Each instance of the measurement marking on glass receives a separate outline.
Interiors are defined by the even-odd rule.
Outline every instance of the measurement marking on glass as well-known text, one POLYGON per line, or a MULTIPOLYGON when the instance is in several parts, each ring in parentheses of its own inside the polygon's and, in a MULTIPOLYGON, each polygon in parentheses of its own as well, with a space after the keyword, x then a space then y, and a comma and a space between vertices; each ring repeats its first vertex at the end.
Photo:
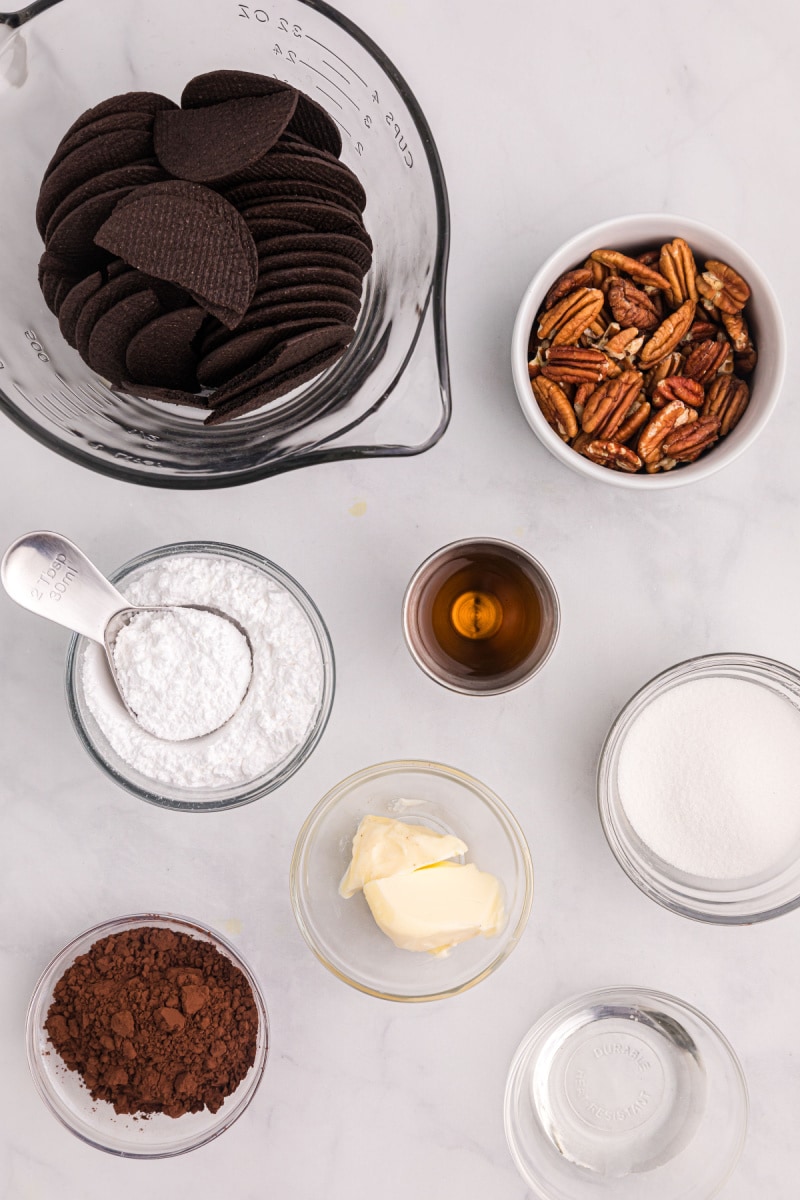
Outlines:
MULTIPOLYGON (((305 60, 299 59, 301 63, 322 77, 329 85, 333 87, 359 111, 360 107, 336 82, 332 80, 312 64, 305 60)), ((333 97, 328 97, 332 99, 333 97)))
POLYGON ((351 81, 331 63, 326 61, 328 60, 322 59, 323 64, 329 69, 333 71, 338 75, 350 86, 351 81))
POLYGON ((348 129, 339 121, 335 117, 331 117, 335 122, 352 141, 352 135, 348 129))
POLYGON ((67 391, 64 388, 48 393, 53 402, 58 404, 62 411, 62 415, 73 416, 78 416, 83 415, 80 409, 71 399, 67 391))
POLYGON ((318 90, 341 109, 343 109, 343 105, 318 85, 316 85, 317 90, 318 90))
POLYGON ((62 394, 67 395, 71 395, 78 407, 76 411, 83 412, 92 411, 91 397, 82 389, 78 387, 74 387, 61 377, 59 376, 59 382, 62 386, 62 394))
POLYGON ((40 413, 46 416, 63 429, 63 413, 60 412, 58 405, 53 402, 49 393, 43 393, 34 398, 34 402, 40 413))
POLYGON ((329 47, 307 34, 304 34, 305 38, 314 43, 338 60, 366 87, 368 86, 365 80, 342 58, 329 47))

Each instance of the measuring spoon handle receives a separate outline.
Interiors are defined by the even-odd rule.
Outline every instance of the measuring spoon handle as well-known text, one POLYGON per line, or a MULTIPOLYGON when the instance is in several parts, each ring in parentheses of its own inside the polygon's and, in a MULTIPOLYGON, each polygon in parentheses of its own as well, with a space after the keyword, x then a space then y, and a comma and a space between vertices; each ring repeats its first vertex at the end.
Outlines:
POLYGON ((130 607, 129 603, 82 552, 71 541, 59 534, 47 531, 37 531, 23 535, 8 547, 0 564, 0 580, 11 598, 25 608, 102 644, 105 628, 110 618, 121 609, 130 607))

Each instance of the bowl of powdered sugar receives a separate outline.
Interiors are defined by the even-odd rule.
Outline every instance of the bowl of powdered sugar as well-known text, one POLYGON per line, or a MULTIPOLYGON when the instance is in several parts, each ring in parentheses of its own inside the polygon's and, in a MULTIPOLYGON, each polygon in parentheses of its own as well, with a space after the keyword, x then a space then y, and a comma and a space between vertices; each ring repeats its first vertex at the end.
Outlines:
MULTIPOLYGON (((334 688, 334 656, 327 629, 313 602, 300 585, 272 562, 247 550, 219 543, 193 542, 157 548, 129 562, 109 576, 132 606, 208 605, 230 616, 247 632, 252 648, 252 680, 240 708, 221 728, 205 736, 174 740, 156 736, 136 722, 126 709, 115 686, 101 646, 82 637, 73 638, 67 658, 67 694, 70 711, 80 739, 94 760, 119 784, 143 799, 163 806, 194 811, 223 809, 247 803, 279 787, 300 767, 320 740, 331 710, 334 688)), ((169 692, 175 713, 187 712, 205 700, 203 662, 214 656, 224 660, 227 648, 203 643, 216 635, 213 625, 192 631, 195 654, 176 663, 174 649, 153 638, 141 644, 165 650, 144 661, 136 647, 126 664, 141 692, 163 693, 163 673, 169 673, 169 692)))
POLYGON ((769 919, 800 906, 800 673, 785 664, 753 655, 716 653, 676 665, 646 684, 624 707, 607 736, 598 768, 598 802, 604 831, 615 856, 630 878, 649 896, 676 913, 708 922, 739 924, 769 919))

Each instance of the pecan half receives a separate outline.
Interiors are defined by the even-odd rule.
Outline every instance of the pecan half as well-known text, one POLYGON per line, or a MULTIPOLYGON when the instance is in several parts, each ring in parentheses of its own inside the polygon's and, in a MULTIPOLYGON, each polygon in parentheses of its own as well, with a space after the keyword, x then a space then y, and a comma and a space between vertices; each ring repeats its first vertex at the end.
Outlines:
POLYGON ((674 375, 661 380, 656 386, 653 392, 653 404, 660 409, 674 400, 679 400, 691 407, 698 408, 704 403, 704 389, 702 384, 696 380, 683 375, 674 375))
POLYGON ((616 277, 608 284, 607 299, 615 320, 623 328, 635 327, 646 332, 656 328, 659 322, 657 312, 648 294, 634 285, 631 281, 616 277))
POLYGON ((734 356, 734 362, 735 370, 738 375, 749 375, 754 369, 757 363, 758 355, 754 345, 751 343, 750 347, 742 353, 736 353, 734 356))
POLYGON ((653 463, 644 465, 646 474, 654 474, 663 471, 669 471, 677 465, 677 460, 665 456, 653 463))
POLYGON ((651 267, 655 267, 659 263, 660 253, 660 248, 652 248, 635 256, 639 262, 651 267))
POLYGON ((717 260, 709 260, 705 262, 706 271, 697 279, 697 291, 707 300, 722 312, 735 313, 741 310, 751 295, 750 289, 746 282, 733 268, 717 260))
POLYGON ((601 310, 581 336, 579 340, 580 344, 589 347, 597 345, 604 337, 606 333, 608 323, 604 320, 602 310, 601 310))
POLYGON ((665 299, 665 292, 651 288, 648 294, 654 308, 659 321, 663 320, 669 311, 665 299))
POLYGON ((593 273, 589 267, 574 269, 566 272, 559 277, 549 290, 542 305, 545 310, 550 308, 562 298, 579 287, 593 287, 593 273))
POLYGON ((603 264, 591 257, 584 262, 584 267, 588 269, 592 272, 592 286, 596 288, 600 288, 602 284, 609 276, 610 272, 603 264))
POLYGON ((693 320, 696 306, 694 301, 688 300, 662 322, 641 350, 639 360, 641 367, 651 367, 674 351, 688 330, 693 320))
POLYGON ((687 356, 683 368, 684 375, 705 385, 718 374, 729 373, 732 368, 732 358, 730 344, 725 340, 705 340, 694 345, 687 356))
POLYGON ((638 432, 647 421, 651 412, 651 405, 648 401, 639 399, 635 402, 631 411, 617 431, 614 439, 621 443, 626 443, 638 432))
POLYGON ((577 436, 570 444, 575 451, 582 454, 585 447, 593 440, 592 435, 581 432, 577 436))
POLYGON ((746 382, 732 375, 724 375, 716 378, 709 386, 701 415, 719 419, 721 436, 725 436, 737 425, 749 402, 750 392, 746 382))
POLYGON ((661 289, 669 290, 669 283, 661 274, 646 264, 617 251, 600 249, 592 253, 591 258, 609 267, 625 273, 638 282, 661 289))
POLYGON ((563 344, 576 341, 598 315, 603 305, 604 296, 600 290, 581 287, 570 293, 541 315, 538 331, 539 338, 550 338, 554 344, 563 344))
POLYGON ((569 345, 570 346, 553 346, 546 352, 546 361, 541 370, 542 375, 559 383, 570 383, 599 382, 607 376, 609 364, 607 358, 600 350, 569 345))
POLYGON ((603 348, 605 353, 613 359, 621 360, 627 356, 636 354, 640 350, 645 337, 641 335, 636 327, 629 327, 618 332, 606 342, 603 348))
POLYGON ((711 321, 700 318, 696 318, 693 322, 689 330, 684 339, 684 343, 694 343, 710 339, 715 339, 719 331, 718 326, 711 321))
POLYGON ((581 424, 582 430, 601 439, 609 439, 614 437, 619 427, 627 417, 642 388, 643 380, 641 373, 634 370, 623 371, 617 378, 606 381, 595 389, 585 403, 581 424))
POLYGON ((695 422, 676 429, 663 440, 661 448, 664 455, 679 462, 693 461, 717 441, 720 435, 720 422, 716 417, 706 416, 698 418, 695 422))
POLYGON ((589 397, 595 389, 596 385, 592 383, 581 383, 577 387, 573 401, 573 406, 578 422, 582 421, 585 404, 589 397))
POLYGON ((567 441, 576 436, 578 432, 577 419, 567 396, 558 384, 542 376, 537 376, 530 383, 539 407, 548 423, 563 440, 567 441))
POLYGON ((669 282, 670 301, 676 308, 688 300, 697 301, 698 297, 696 285, 697 270, 693 254, 687 243, 681 238, 676 238, 671 242, 662 245, 659 261, 660 272, 669 282))
POLYGON ((603 439, 591 441, 582 448, 582 454, 589 459, 599 465, 628 473, 635 473, 642 468, 642 459, 631 449, 614 440, 603 439))
POLYGON ((674 400, 658 411, 643 429, 639 438, 637 448, 639 454, 645 464, 655 464, 663 457, 662 446, 666 437, 676 429, 688 423, 692 423, 698 419, 698 413, 693 409, 688 407, 678 400, 674 400))
POLYGON ((731 314, 722 312, 722 322, 733 347, 734 352, 740 354, 748 351, 752 345, 746 320, 741 312, 731 314))
POLYGON ((681 374, 683 358, 679 351, 674 351, 646 373, 645 378, 645 389, 648 395, 652 396, 658 383, 672 375, 681 374))

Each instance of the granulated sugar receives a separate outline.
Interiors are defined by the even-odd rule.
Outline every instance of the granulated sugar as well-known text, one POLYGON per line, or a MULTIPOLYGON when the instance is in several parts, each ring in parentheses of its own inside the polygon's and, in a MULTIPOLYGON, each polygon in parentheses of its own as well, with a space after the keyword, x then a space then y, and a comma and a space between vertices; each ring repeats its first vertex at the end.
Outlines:
POLYGON ((692 680, 676 686, 657 698, 634 720, 619 751, 618 782, 621 803, 636 833, 655 854, 685 872, 713 879, 739 879, 776 868, 800 843, 800 712, 792 703, 760 685, 740 679, 722 677, 692 680))
POLYGON ((243 699, 251 677, 251 654, 246 639, 235 625, 221 616, 197 608, 175 608, 161 611, 142 611, 120 629, 113 646, 114 667, 123 695, 141 726, 158 738, 175 741, 195 738, 212 732, 232 717, 243 699))
POLYGON ((223 556, 185 554, 170 557, 144 566, 137 578, 121 582, 121 590, 133 605, 196 604, 213 606, 235 618, 247 631, 253 648, 253 679, 242 707, 222 729, 194 741, 168 743, 143 730, 126 711, 115 688, 101 646, 91 643, 87 646, 82 667, 82 679, 87 705, 114 750, 124 761, 153 781, 188 788, 224 787, 253 781, 291 753, 304 739, 320 705, 323 686, 323 665, 319 644, 309 620, 289 591, 251 566, 223 556))

